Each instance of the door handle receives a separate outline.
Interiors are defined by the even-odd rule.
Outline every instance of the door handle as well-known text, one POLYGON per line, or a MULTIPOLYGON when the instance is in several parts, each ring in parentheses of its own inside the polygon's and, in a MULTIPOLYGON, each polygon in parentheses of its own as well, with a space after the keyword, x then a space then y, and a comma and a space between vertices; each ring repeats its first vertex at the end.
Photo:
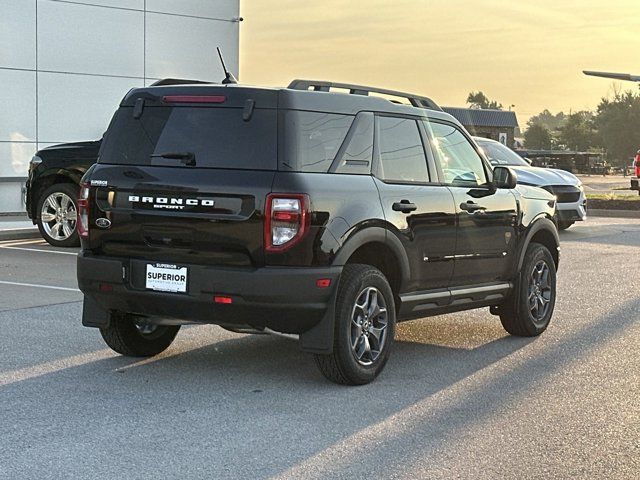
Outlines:
POLYGON ((460 204, 460 209, 468 212, 471 213, 478 211, 482 211, 486 210, 486 207, 481 206, 472 201, 467 201, 466 203, 464 202, 460 204))
POLYGON ((417 210, 417 206, 413 203, 412 203, 408 200, 404 199, 399 202, 397 202, 393 203, 392 208, 395 211, 399 211, 405 213, 409 213, 413 211, 417 210))

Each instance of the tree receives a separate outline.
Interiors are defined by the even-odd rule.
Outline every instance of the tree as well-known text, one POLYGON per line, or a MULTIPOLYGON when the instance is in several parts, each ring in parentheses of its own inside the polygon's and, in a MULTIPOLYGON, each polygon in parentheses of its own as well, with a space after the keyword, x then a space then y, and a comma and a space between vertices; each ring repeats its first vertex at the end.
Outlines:
POLYGON ((597 108, 594 124, 598 131, 598 135, 607 152, 609 160, 620 165, 626 164, 628 160, 640 147, 640 95, 630 91, 616 93, 612 99, 603 98, 597 108))
POLYGON ((528 123, 535 123, 540 124, 546 127, 551 132, 555 132, 559 130, 562 126, 566 120, 566 116, 563 112, 559 112, 555 115, 547 109, 545 109, 537 115, 530 118, 528 123))
POLYGON ((533 149, 538 149, 547 150, 552 148, 552 139, 551 134, 548 128, 542 124, 529 122, 528 127, 524 134, 524 144, 526 148, 533 149))
POLYGON ((492 100, 489 100, 483 92, 479 91, 469 93, 467 101, 471 108, 482 109, 495 109, 500 110, 503 108, 502 104, 492 100))
POLYGON ((580 111, 566 116, 565 120, 558 129, 558 146, 571 150, 585 151, 592 147, 598 146, 597 136, 594 123, 594 116, 592 112, 588 111, 580 111))

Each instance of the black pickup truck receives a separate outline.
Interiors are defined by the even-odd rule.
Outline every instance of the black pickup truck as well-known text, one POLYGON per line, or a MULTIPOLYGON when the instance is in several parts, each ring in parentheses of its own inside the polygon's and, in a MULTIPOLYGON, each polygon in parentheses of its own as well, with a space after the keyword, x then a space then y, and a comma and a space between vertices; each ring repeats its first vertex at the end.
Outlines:
POLYGON ((80 244, 76 228, 77 216, 77 200, 80 180, 89 167, 96 162, 101 141, 91 141, 61 144, 52 146, 39 150, 31 159, 26 189, 26 196, 25 201, 27 214, 38 227, 41 234, 46 241, 53 245, 67 247, 76 246, 80 244))
POLYGON ((488 306, 511 335, 534 336, 546 330, 554 310, 559 243, 554 221, 555 197, 541 188, 516 185, 516 174, 507 167, 492 167, 462 126, 426 97, 363 86, 297 80, 287 88, 258 88, 231 84, 169 85, 132 89, 121 102, 104 137, 98 161, 83 177, 78 203, 78 226, 82 247, 77 263, 78 283, 84 294, 83 325, 97 327, 110 348, 124 355, 151 356, 169 347, 182 324, 209 323, 240 332, 298 334, 301 350, 313 353, 320 371, 330 380, 344 384, 363 384, 375 379, 386 363, 393 344, 396 321, 488 306), (374 94, 401 97, 410 104, 402 104, 374 94))

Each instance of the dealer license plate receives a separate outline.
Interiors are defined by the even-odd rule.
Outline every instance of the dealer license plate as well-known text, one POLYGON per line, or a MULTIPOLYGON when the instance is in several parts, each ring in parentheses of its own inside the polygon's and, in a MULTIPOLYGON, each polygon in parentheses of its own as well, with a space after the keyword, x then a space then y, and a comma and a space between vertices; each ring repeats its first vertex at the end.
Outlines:
POLYGON ((146 288, 150 290, 179 293, 186 293, 187 289, 187 281, 188 271, 187 267, 180 267, 176 265, 156 263, 157 264, 147 264, 146 269, 146 288))

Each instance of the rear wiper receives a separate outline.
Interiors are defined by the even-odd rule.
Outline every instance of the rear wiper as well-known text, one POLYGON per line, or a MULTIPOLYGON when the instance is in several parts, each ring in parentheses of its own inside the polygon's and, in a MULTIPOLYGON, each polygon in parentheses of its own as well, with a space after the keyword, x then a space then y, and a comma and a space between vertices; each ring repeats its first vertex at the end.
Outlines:
POLYGON ((187 166, 195 166, 196 164, 195 154, 192 152, 163 152, 165 153, 153 154, 152 153, 151 158, 158 158, 175 159, 180 160, 187 166))

